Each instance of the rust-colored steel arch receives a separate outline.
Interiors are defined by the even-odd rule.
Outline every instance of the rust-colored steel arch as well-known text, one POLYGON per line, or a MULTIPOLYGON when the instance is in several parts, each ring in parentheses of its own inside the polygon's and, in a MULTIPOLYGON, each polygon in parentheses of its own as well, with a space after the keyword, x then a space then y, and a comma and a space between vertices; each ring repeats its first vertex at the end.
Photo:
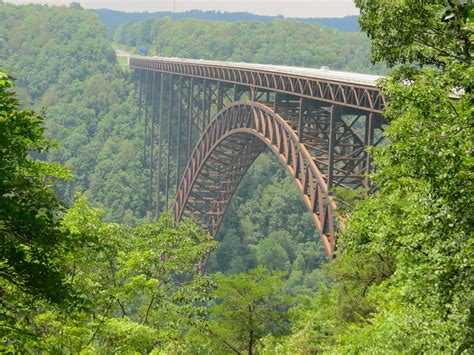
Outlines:
POLYGON ((250 101, 238 101, 220 111, 203 133, 189 160, 178 189, 174 205, 174 220, 181 220, 185 215, 192 218, 209 230, 210 235, 214 237, 216 234, 226 209, 242 178, 257 156, 268 146, 290 173, 302 195, 303 201, 311 214, 322 239, 328 255, 333 256, 335 249, 335 222, 334 215, 335 203, 329 194, 327 185, 312 156, 300 141, 297 134, 283 118, 265 105, 250 101))

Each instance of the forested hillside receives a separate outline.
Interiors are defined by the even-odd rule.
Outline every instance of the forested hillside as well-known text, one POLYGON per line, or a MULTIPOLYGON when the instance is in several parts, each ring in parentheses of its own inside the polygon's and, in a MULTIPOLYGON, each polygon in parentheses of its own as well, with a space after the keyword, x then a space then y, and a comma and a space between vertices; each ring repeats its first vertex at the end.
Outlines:
POLYGON ((168 56, 187 58, 275 64, 314 67, 327 66, 332 69, 361 72, 384 73, 384 65, 373 66, 370 62, 370 43, 364 33, 349 33, 327 28, 317 24, 309 24, 284 20, 274 20, 270 22, 259 22, 249 21, 232 23, 197 20, 174 21, 170 18, 163 19, 150 19, 141 23, 121 25, 115 32, 114 41, 130 47, 145 47, 149 55, 168 56))
POLYGON ((139 154, 142 150, 141 124, 136 122, 136 102, 134 98, 134 87, 129 74, 122 73, 117 65, 114 51, 105 36, 105 28, 94 14, 75 5, 68 7, 50 7, 37 5, 17 6, 0 3, 0 66, 16 78, 17 90, 23 105, 45 110, 45 123, 47 135, 58 142, 58 147, 48 153, 47 159, 65 164, 74 172, 74 180, 61 187, 61 196, 70 204, 75 190, 82 192, 93 200, 105 206, 107 219, 133 223, 144 216, 145 181, 139 154))
POLYGON ((120 67, 99 17, 75 4, 68 7, 18 6, 0 3, 0 353, 162 353, 229 354, 394 353, 473 354, 474 311, 473 164, 473 55, 474 13, 471 3, 442 0, 434 2, 355 0, 361 11, 360 23, 371 42, 359 34, 345 34, 322 27, 280 20, 264 23, 155 20, 121 27, 115 38, 130 47, 146 46, 152 54, 310 65, 326 65, 335 69, 380 71, 387 65, 396 68, 379 85, 389 100, 383 116, 390 123, 385 133, 389 144, 369 151, 376 171, 370 177, 377 191, 371 195, 355 194, 339 219, 339 253, 329 264, 293 184, 274 157, 264 153, 249 170, 226 215, 216 242, 209 240, 206 233, 191 221, 176 224, 168 213, 155 223, 146 220, 146 164, 143 160, 143 123, 138 120, 137 95, 132 73, 120 67), (207 275, 197 274, 197 267, 211 250, 207 275), (380 67, 368 67, 370 55, 380 67), (225 44, 232 40, 236 48, 225 44))
MULTIPOLYGON (((182 12, 171 12, 167 11, 159 12, 125 12, 107 9, 92 9, 94 13, 98 14, 104 24, 106 25, 108 35, 111 39, 115 31, 120 25, 143 22, 150 19, 162 19, 166 17, 170 17, 174 20, 193 19, 228 22, 251 21, 266 22, 278 19, 284 19, 284 16, 267 16, 257 15, 245 12, 232 12, 206 11, 194 10, 182 12)), ((329 28, 334 28, 346 32, 359 32, 358 16, 347 16, 342 18, 285 18, 288 20, 309 23, 317 23, 329 28)))

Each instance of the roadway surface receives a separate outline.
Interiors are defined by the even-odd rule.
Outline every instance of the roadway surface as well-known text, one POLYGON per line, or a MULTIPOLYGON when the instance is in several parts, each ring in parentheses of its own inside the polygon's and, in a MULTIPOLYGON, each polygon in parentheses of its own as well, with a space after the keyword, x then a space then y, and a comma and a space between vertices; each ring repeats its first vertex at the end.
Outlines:
MULTIPOLYGON (((271 73, 293 75, 307 78, 325 80, 344 83, 360 85, 376 88, 376 83, 382 76, 331 70, 326 67, 319 68, 321 69, 300 67, 263 64, 256 64, 240 62, 215 61, 200 59, 187 59, 172 57, 157 57, 133 56, 129 55, 128 58, 147 59, 152 59, 158 61, 173 63, 179 63, 196 65, 222 67, 227 67, 235 69, 254 70, 271 73)), ((122 56, 125 53, 121 51, 122 56)))

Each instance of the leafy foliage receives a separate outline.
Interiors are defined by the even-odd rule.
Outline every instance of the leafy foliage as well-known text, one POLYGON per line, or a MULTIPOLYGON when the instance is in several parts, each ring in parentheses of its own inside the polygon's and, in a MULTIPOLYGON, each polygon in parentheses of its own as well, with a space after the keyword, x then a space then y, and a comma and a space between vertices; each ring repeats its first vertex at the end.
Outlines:
POLYGON ((361 12, 360 21, 361 29, 366 32, 372 40, 372 53, 374 62, 385 61, 391 66, 398 63, 405 64, 410 63, 444 65, 454 60, 469 64, 472 58, 473 15, 472 8, 472 1, 444 0, 421 1, 417 0, 388 1, 354 0, 361 12), (404 25, 399 25, 402 18, 404 25))
MULTIPOLYGON (((63 252, 69 248, 59 224, 63 206, 56 197, 51 185, 57 179, 68 177, 68 172, 56 164, 40 162, 31 158, 30 152, 41 153, 50 147, 50 142, 44 138, 43 118, 29 110, 20 110, 13 89, 13 80, 0 71, 0 233, 2 237, 0 243, 0 289, 10 285, 21 290, 58 303, 67 302, 71 295, 69 290, 63 279, 63 274, 57 262, 63 252)), ((3 320, 10 318, 11 312, 2 313, 3 320)), ((10 292, 6 290, 1 294, 10 292)))
POLYGON ((209 309, 210 319, 206 327, 199 330, 204 338, 200 341, 205 343, 204 347, 208 347, 211 352, 227 353, 232 352, 238 353, 245 352, 251 355, 255 352, 261 338, 270 333, 277 335, 286 333, 289 325, 286 314, 289 304, 289 298, 283 294, 283 282, 281 273, 269 273, 261 266, 245 274, 237 274, 228 276, 218 275, 213 276, 217 286, 213 293, 214 303, 209 309))
POLYGON ((465 48, 470 48, 472 19, 472 6, 469 2, 443 1, 422 2, 412 1, 381 2, 375 1, 356 1, 361 8, 361 26, 368 31, 372 41, 374 60, 387 60, 390 65, 413 63, 399 67, 381 82, 382 90, 390 99, 383 116, 391 123, 384 133, 391 144, 371 150, 376 171, 371 177, 379 188, 378 192, 355 204, 342 235, 346 254, 328 267, 335 284, 327 291, 332 299, 325 301, 332 311, 323 318, 317 307, 320 293, 303 309, 295 309, 302 322, 294 321, 294 334, 284 339, 267 338, 267 347, 283 352, 294 345, 300 353, 324 350, 339 352, 399 353, 472 353, 473 309, 473 282, 472 267, 474 260, 472 227, 473 205, 473 133, 472 60, 465 48), (416 64, 434 64, 438 67, 421 68, 416 64), (400 15, 406 22, 407 26, 399 27, 400 15))
POLYGON ((13 287, 12 294, 17 299, 9 307, 14 316, 15 336, 4 338, 6 346, 2 350, 17 351, 42 351, 99 352, 104 350, 122 352, 137 352, 186 347, 186 342, 182 336, 183 330, 192 325, 204 321, 205 312, 203 306, 209 299, 209 291, 212 285, 209 278, 195 276, 195 265, 215 243, 208 240, 206 233, 189 221, 176 225, 170 215, 163 216, 157 224, 134 227, 103 223, 100 211, 89 206, 84 197, 78 197, 76 203, 67 213, 62 223, 62 229, 78 247, 64 255, 62 267, 67 270, 66 279, 74 289, 79 303, 67 309, 59 308, 46 302, 39 302, 34 294, 19 294, 13 287), (29 336, 18 337, 21 333, 29 336))

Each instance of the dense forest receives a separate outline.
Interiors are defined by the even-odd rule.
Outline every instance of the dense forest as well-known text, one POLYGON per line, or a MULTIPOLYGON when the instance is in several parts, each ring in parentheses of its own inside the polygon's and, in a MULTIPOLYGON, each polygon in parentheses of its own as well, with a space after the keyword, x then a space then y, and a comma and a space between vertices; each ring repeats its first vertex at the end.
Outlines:
POLYGON ((186 58, 219 60, 315 67, 326 66, 332 69, 360 72, 385 73, 383 65, 372 65, 370 61, 370 43, 365 34, 342 32, 319 25, 278 19, 270 22, 245 21, 229 23, 190 19, 174 21, 170 17, 162 19, 150 19, 140 23, 124 24, 118 27, 113 37, 115 42, 133 48, 146 48, 148 55, 169 56, 186 58))
POLYGON ((0 14, 2 25, 0 32, 1 43, 0 60, 2 67, 15 77, 19 97, 23 105, 45 111, 45 127, 48 136, 61 144, 47 153, 48 160, 62 163, 74 172, 74 180, 62 185, 60 197, 71 204, 74 191, 81 192, 107 207, 107 220, 131 223, 144 216, 145 180, 140 180, 143 175, 139 154, 142 150, 141 128, 133 120, 137 115, 133 84, 128 75, 122 72, 116 64, 115 54, 104 34, 104 27, 95 16, 77 6, 48 8, 44 6, 34 5, 23 7, 2 4, 0 14))
POLYGON ((75 4, 68 7, 16 6, 0 2, 0 228, 0 332, 2 352, 237 353, 419 353, 469 353, 474 350, 473 245, 472 89, 474 73, 472 62, 473 13, 471 4, 440 0, 418 5, 410 1, 390 2, 356 0, 361 11, 360 24, 372 42, 359 33, 344 33, 317 25, 286 21, 225 23, 194 20, 155 19, 121 26, 114 35, 115 42, 131 48, 145 46, 151 54, 308 66, 327 65, 335 69, 383 73, 387 65, 396 69, 379 85, 390 100, 384 116, 391 123, 385 134, 390 144, 371 151, 377 171, 371 176, 379 192, 351 203, 339 237, 345 252, 328 264, 310 218, 299 199, 296 189, 274 157, 263 153, 245 177, 227 213, 216 242, 208 240, 206 233, 188 220, 177 225, 167 213, 156 224, 146 221, 146 167, 143 161, 143 123, 138 121, 137 94, 132 73, 120 66, 99 17, 75 4), (212 249, 206 276, 197 274, 194 267, 212 249), (399 17, 405 18, 405 29, 399 30, 399 17))
MULTIPOLYGON (((216 21, 230 22, 251 21, 266 22, 278 19, 284 19, 284 16, 267 16, 257 15, 245 12, 232 12, 206 11, 194 10, 182 12, 125 12, 107 9, 94 9, 93 12, 98 14, 102 22, 106 25, 108 37, 112 38, 115 31, 120 25, 143 22, 150 19, 162 19, 166 17, 170 17, 174 20, 193 19, 216 21)), ((329 28, 334 28, 346 32, 359 32, 358 16, 347 16, 342 18, 286 18, 286 20, 310 23, 316 23, 329 28)))

